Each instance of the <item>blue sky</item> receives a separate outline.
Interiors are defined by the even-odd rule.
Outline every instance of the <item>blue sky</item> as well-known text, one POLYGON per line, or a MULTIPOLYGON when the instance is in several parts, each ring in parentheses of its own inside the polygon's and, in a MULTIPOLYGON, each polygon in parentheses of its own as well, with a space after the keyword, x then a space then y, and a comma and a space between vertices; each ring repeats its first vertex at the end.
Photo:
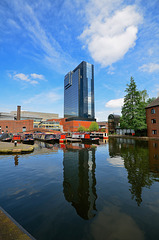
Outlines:
POLYGON ((107 120, 108 114, 113 113, 120 114, 126 86, 130 81, 130 77, 133 76, 139 90, 146 89, 150 97, 157 97, 159 94, 159 0, 137 0, 135 1, 109 0, 37 0, 2 0, 0 3, 0 112, 8 112, 16 109, 17 105, 21 105, 23 110, 56 113, 63 118, 63 86, 64 76, 71 70, 72 70, 83 60, 93 64, 95 68, 95 113, 97 120, 107 120))

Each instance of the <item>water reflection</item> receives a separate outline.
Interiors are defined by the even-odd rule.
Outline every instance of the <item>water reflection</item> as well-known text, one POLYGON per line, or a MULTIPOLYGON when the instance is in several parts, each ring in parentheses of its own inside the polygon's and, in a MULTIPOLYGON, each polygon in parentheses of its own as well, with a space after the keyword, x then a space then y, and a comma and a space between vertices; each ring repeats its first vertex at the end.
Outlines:
POLYGON ((14 162, 15 166, 18 166, 18 162, 19 156, 17 154, 14 158, 14 162))
POLYGON ((124 166, 126 169, 128 173, 128 181, 130 185, 129 191, 131 192, 132 198, 136 200, 136 201, 139 207, 142 201, 142 191, 144 187, 150 188, 150 187, 154 181, 158 181, 155 177, 159 178, 159 166, 158 159, 159 149, 159 145, 157 142, 153 141, 136 141, 133 139, 124 139, 120 138, 114 139, 111 138, 109 141, 109 151, 110 157, 121 156, 124 161, 124 166), (153 174, 151 173, 155 173, 155 175, 153 174))
POLYGON ((149 157, 150 171, 156 174, 154 175, 157 177, 159 177, 159 141, 151 140, 151 142, 150 140, 148 144, 149 150, 149 157))
POLYGON ((91 233, 93 237, 94 240, 104 239, 111 240, 121 240, 125 239, 132 240, 144 240, 144 233, 139 227, 131 216, 127 213, 122 212, 122 210, 117 206, 112 205, 111 203, 107 202, 106 206, 99 213, 97 217, 94 221, 91 226, 91 233))
POLYGON ((67 201, 72 203, 72 205, 76 210, 77 214, 84 219, 89 219, 93 218, 96 214, 96 204, 95 202, 97 198, 96 189, 96 185, 95 170, 96 166, 95 161, 95 151, 96 151, 95 147, 90 147, 90 145, 86 145, 77 143, 75 144, 71 144, 66 146, 66 151, 65 149, 64 154, 63 163, 64 169, 63 176, 64 174, 63 188, 64 196, 67 201))

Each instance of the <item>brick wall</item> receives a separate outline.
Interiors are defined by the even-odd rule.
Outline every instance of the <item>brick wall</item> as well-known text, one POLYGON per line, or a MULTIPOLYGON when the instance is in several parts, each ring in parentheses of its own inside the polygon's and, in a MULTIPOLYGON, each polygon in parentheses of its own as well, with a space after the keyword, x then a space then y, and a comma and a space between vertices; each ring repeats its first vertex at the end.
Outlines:
POLYGON ((146 114, 147 130, 147 136, 150 137, 159 137, 159 106, 154 106, 156 107, 151 107, 146 109, 146 114), (155 112, 153 115, 151 112, 152 109, 156 110, 155 111, 155 112), (156 121, 156 123, 152 123, 152 119, 155 119, 156 121), (156 130, 156 134, 153 134, 153 131, 156 130))
POLYGON ((77 132, 79 127, 82 126, 86 128, 90 128, 89 127, 91 123, 91 121, 83 121, 71 120, 73 121, 68 121, 67 123, 66 120, 63 126, 65 132, 66 130, 66 132, 69 131, 73 132, 77 132))
POLYGON ((32 129, 33 129, 33 120, 18 120, 20 121, 12 120, 0 120, 0 133, 2 133, 2 131, 5 132, 11 133, 15 133, 22 132, 25 127, 26 131, 28 131, 32 129))

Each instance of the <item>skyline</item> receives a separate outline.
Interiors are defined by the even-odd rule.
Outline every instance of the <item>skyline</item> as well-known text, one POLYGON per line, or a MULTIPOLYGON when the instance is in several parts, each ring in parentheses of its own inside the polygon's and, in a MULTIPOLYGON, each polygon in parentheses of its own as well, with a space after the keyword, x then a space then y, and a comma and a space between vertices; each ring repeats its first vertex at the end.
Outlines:
POLYGON ((76 0, 72 1, 68 0, 40 0, 33 2, 30 0, 3 0, 0 4, 0 52, 1 56, 0 73, 1 84, 0 105, 0 112, 8 112, 16 110, 17 105, 21 105, 22 110, 38 112, 58 113, 60 118, 64 116, 64 77, 68 72, 73 70, 80 62, 85 61, 94 65, 95 118, 99 121, 106 121, 109 114, 113 113, 120 114, 126 87, 129 82, 132 75, 136 83, 138 90, 142 90, 146 89, 150 97, 158 97, 159 91, 159 0, 147 1, 97 0, 99 1, 91 0, 87 1, 81 0, 76 0))

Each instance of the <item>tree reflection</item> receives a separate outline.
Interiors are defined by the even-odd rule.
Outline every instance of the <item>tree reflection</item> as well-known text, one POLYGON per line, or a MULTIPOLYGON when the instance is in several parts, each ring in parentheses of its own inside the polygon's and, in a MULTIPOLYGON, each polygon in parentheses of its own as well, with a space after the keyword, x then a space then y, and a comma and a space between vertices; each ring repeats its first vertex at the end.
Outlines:
POLYGON ((132 195, 132 199, 135 199, 138 205, 139 207, 142 201, 142 191, 143 187, 151 188, 150 187, 153 182, 153 177, 150 171, 149 162, 149 155, 148 142, 144 141, 136 141, 133 139, 126 139, 118 138, 116 139, 110 139, 109 144, 110 156, 120 155, 123 159, 124 161, 124 165, 127 170, 128 174, 128 182, 131 184, 129 189, 132 195))
POLYGON ((93 218, 96 214, 96 206, 95 202, 97 198, 96 189, 96 185, 95 170, 96 166, 95 161, 95 148, 91 148, 87 149, 85 148, 77 147, 77 143, 75 149, 68 147, 70 148, 65 151, 64 152, 64 160, 63 158, 64 173, 63 190, 65 198, 68 202, 71 202, 73 207, 75 208, 78 215, 84 219, 89 219, 93 218))

